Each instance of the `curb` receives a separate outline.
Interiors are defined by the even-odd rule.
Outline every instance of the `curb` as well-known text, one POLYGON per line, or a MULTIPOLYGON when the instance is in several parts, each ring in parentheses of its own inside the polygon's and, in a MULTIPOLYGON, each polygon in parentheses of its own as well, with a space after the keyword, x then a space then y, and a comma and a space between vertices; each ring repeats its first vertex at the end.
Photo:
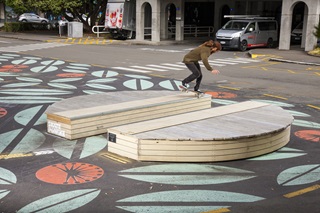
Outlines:
POLYGON ((307 62, 303 62, 290 60, 275 58, 270 58, 269 61, 275 61, 280 62, 291 63, 303 65, 319 66, 320 66, 320 65, 319 63, 307 62))

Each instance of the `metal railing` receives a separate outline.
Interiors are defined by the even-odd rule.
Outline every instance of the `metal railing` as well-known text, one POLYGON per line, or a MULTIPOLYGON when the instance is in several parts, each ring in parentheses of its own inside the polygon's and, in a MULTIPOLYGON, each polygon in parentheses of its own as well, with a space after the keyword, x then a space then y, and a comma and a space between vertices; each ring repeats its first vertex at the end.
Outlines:
MULTIPOLYGON (((206 36, 210 37, 214 35, 214 28, 211 26, 202 26, 190 25, 186 25, 182 28, 184 28, 184 36, 187 37, 197 37, 206 36)), ((171 36, 175 35, 175 30, 176 26, 169 26, 168 29, 169 32, 168 35, 171 36)))
MULTIPOLYGON (((206 36, 210 37, 214 35, 214 28, 211 26, 201 26, 189 25, 185 25, 184 28, 184 36, 187 37, 197 37, 206 36)), ((108 31, 102 30, 100 29, 104 29, 104 26, 102 25, 96 25, 92 27, 92 32, 98 35, 97 36, 99 39, 100 34, 106 33, 110 33, 108 31)), ((168 29, 168 33, 169 37, 175 35, 175 26, 169 26, 168 29)), ((152 31, 151 27, 145 27, 144 32, 144 36, 151 36, 151 31, 152 31)))
POLYGON ((95 35, 96 33, 98 38, 99 38, 100 34, 109 33, 109 32, 104 30, 105 29, 105 26, 103 25, 96 25, 92 27, 92 31, 95 35), (104 29, 102 30, 100 29, 104 29))

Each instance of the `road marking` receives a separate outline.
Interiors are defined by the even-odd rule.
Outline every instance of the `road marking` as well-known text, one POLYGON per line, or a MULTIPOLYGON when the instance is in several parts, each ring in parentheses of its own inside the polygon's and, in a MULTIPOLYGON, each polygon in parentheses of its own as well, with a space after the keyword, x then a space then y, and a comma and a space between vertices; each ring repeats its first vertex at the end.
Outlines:
MULTIPOLYGON (((129 67, 141 69, 145 69, 153 71, 166 71, 168 70, 153 68, 141 66, 131 66, 129 67)), ((146 66, 148 66, 147 64, 146 66)))
POLYGON ((129 163, 132 161, 128 159, 118 155, 108 152, 100 156, 104 156, 103 157, 111 159, 111 160, 119 162, 124 164, 129 163))
POLYGON ((201 213, 219 213, 230 212, 230 209, 226 208, 219 208, 221 209, 214 210, 203 212, 201 213))
MULTIPOLYGON (((172 70, 182 70, 187 68, 183 62, 177 62, 175 63, 162 63, 159 65, 150 64, 141 66, 135 65, 136 66, 122 67, 110 67, 112 68, 120 70, 146 73, 147 72, 157 71, 158 72, 164 72, 172 70)), ((243 60, 239 58, 235 60, 235 63, 233 58, 229 58, 225 59, 221 59, 211 60, 208 61, 210 65, 214 66, 221 67, 229 65, 235 65, 241 63, 249 63, 252 61, 247 61, 247 59, 243 58, 244 62, 238 60, 243 60)), ((200 61, 199 64, 201 68, 205 68, 204 64, 200 61)), ((258 62, 257 60, 254 62, 258 62)), ((148 49, 146 48, 145 48, 143 49, 148 49)))
POLYGON ((320 110, 320 107, 312 105, 308 104, 310 105, 306 105, 312 108, 320 110))
POLYGON ((320 188, 320 184, 318 184, 316 185, 302 189, 291 193, 285 194, 284 197, 289 198, 291 198, 302 195, 303 194, 313 191, 314 191, 320 188))
POLYGON ((158 65, 145 65, 147 66, 156 67, 165 69, 174 70, 183 70, 183 69, 171 67, 158 65))
POLYGON ((31 44, 15 46, 4 47, 0 48, 0 53, 1 51, 6 52, 22 52, 34 50, 44 49, 58 47, 70 45, 71 44, 55 43, 38 43, 36 44, 31 44))
POLYGON ((288 100, 288 99, 283 97, 269 94, 264 94, 264 96, 266 96, 280 99, 284 100, 288 100))
POLYGON ((144 73, 148 73, 151 71, 143 71, 139 69, 136 69, 124 67, 113 67, 111 68, 121 70, 128 71, 137 72, 144 73))

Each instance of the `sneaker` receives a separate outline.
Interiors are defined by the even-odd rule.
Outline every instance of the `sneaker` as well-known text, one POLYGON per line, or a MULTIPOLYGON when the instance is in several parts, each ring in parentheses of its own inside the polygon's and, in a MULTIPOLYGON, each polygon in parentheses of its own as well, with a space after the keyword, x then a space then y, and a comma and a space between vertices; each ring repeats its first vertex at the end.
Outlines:
POLYGON ((187 90, 189 86, 190 85, 185 84, 187 83, 182 82, 182 85, 178 86, 182 89, 187 90))
POLYGON ((205 93, 200 90, 194 90, 194 92, 196 92, 200 94, 204 94, 205 93))

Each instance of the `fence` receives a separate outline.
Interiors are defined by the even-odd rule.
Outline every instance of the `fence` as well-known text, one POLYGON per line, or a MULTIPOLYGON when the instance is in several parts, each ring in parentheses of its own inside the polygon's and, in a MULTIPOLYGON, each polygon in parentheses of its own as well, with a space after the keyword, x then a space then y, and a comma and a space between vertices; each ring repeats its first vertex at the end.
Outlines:
MULTIPOLYGON (((214 28, 211 26, 199 26, 189 25, 185 25, 184 28, 184 36, 187 37, 200 37, 205 36, 212 37, 214 34, 214 28)), ((102 25, 96 25, 92 27, 92 32, 98 35, 97 36, 99 39, 100 34, 106 33, 110 33, 109 32, 104 30, 104 26, 102 25)), ((169 38, 172 38, 175 34, 175 26, 169 26, 168 28, 168 32, 169 38)), ((145 27, 144 31, 144 35, 145 37, 149 37, 151 36, 152 28, 150 27, 145 27)))

